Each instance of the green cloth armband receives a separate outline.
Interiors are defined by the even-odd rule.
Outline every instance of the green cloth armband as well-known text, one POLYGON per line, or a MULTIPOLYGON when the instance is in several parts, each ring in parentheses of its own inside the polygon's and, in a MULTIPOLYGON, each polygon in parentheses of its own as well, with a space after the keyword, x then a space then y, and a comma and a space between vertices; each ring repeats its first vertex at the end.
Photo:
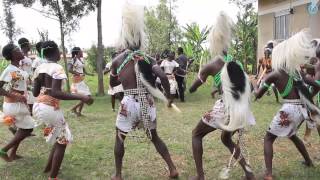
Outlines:
POLYGON ((315 80, 315 81, 320 87, 320 80, 315 80))
POLYGON ((7 152, 3 151, 4 150, 0 150, 0 156, 4 156, 7 155, 7 152))

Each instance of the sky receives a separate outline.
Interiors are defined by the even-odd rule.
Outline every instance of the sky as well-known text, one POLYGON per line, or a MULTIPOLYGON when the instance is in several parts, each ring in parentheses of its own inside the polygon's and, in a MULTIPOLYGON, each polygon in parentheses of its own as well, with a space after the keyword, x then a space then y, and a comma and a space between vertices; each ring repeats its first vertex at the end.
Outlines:
MULTIPOLYGON (((228 0, 177 0, 176 5, 175 14, 178 20, 179 26, 184 26, 189 23, 196 22, 201 26, 199 27, 211 26, 215 20, 220 11, 224 11, 235 20, 238 10, 236 6, 228 3, 228 0)), ((21 28, 23 32, 19 37, 25 37, 33 41, 38 41, 39 39, 38 30, 48 30, 50 39, 60 43, 60 36, 59 25, 57 21, 44 17, 38 12, 29 8, 26 8, 20 5, 16 5, 13 9, 17 27, 21 28)), ((121 26, 121 17, 122 7, 126 0, 102 0, 102 17, 103 39, 104 46, 111 46, 116 43, 121 26)), ((90 48, 92 44, 96 44, 97 40, 97 35, 96 12, 91 12, 90 14, 80 20, 79 29, 71 34, 66 43, 69 48, 72 46, 78 46, 82 48, 90 48)), ((158 4, 158 0, 129 0, 131 3, 143 5, 149 7, 154 7, 158 4)), ((8 41, 3 32, 0 32, 0 46, 3 46, 8 41)), ((3 17, 3 12, 2 3, 0 3, 0 17, 3 17)), ((33 8, 41 10, 41 6, 39 4, 35 4, 33 8)))

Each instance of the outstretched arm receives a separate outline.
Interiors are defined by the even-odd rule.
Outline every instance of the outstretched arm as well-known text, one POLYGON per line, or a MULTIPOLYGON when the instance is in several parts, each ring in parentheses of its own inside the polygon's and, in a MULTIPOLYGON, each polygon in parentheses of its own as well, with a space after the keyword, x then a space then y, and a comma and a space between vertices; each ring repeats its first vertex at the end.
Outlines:
POLYGON ((199 87, 204 83, 206 82, 208 76, 211 75, 213 76, 219 72, 216 70, 213 62, 210 63, 204 66, 200 72, 199 73, 196 79, 193 83, 189 90, 190 93, 192 93, 196 91, 198 87, 199 87))

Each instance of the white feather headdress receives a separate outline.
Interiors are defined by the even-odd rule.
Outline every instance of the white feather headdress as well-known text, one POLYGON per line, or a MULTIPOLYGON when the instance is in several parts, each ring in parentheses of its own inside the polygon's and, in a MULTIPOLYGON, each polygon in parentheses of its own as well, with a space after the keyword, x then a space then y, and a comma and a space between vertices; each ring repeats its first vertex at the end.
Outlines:
POLYGON ((216 22, 211 29, 209 35, 210 50, 212 57, 219 56, 217 55, 222 55, 223 50, 227 49, 230 45, 232 38, 232 33, 234 24, 232 20, 226 13, 222 11, 217 18, 216 22))
POLYGON ((283 69, 290 73, 294 73, 297 68, 302 64, 306 62, 309 57, 313 57, 315 53, 310 42, 311 42, 311 35, 309 31, 310 30, 304 29, 287 40, 284 41, 279 44, 273 49, 272 58, 272 66, 274 70, 278 70, 283 69))
POLYGON ((121 49, 143 49, 145 44, 144 20, 144 7, 140 5, 134 5, 127 2, 124 6, 123 8, 122 17, 122 24, 120 36, 118 42, 118 47, 121 49))

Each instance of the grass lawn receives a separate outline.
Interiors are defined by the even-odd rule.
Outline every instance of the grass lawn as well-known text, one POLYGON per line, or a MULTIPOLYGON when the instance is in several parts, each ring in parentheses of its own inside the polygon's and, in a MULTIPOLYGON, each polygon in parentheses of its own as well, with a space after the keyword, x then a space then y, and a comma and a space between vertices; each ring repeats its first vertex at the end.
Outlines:
MULTIPOLYGON (((75 101, 64 101, 63 106, 67 120, 74 136, 74 142, 67 149, 59 177, 65 180, 72 180, 79 179, 92 180, 109 179, 114 172, 114 163, 113 150, 115 135, 115 123, 116 113, 112 112, 109 96, 95 98, 95 103, 91 106, 86 106, 84 110, 85 117, 78 118, 71 114, 69 110, 75 101)), ((167 108, 162 102, 157 102, 158 130, 160 135, 167 145, 174 161, 180 173, 180 179, 184 180, 195 174, 195 168, 192 156, 191 141, 191 134, 192 130, 198 122, 202 114, 211 108, 214 101, 209 94, 211 85, 202 86, 195 94, 186 94, 186 103, 176 103, 184 113, 178 114, 167 108)), ((47 179, 47 175, 42 173, 51 147, 45 141, 42 136, 42 129, 38 128, 34 130, 37 136, 29 138, 22 143, 18 153, 24 156, 23 160, 7 163, 0 161, 0 179, 17 180, 36 180, 47 179)), ((318 134, 313 130, 312 137, 312 146, 307 148, 315 164, 315 168, 306 168, 301 164, 302 158, 292 143, 286 139, 279 139, 274 145, 274 175, 279 179, 320 179, 320 163, 315 157, 320 156, 320 146, 318 134)), ((165 163, 156 152, 152 144, 148 143, 138 143, 131 139, 127 139, 125 145, 126 153, 124 159, 123 175, 125 179, 133 180, 156 179, 167 179, 167 172, 165 163)), ((250 161, 257 176, 260 180, 264 172, 263 141, 264 134, 273 116, 279 107, 272 96, 265 96, 261 101, 253 103, 252 108, 258 123, 246 133, 246 142, 250 155, 250 161)), ((220 132, 216 131, 207 136, 204 140, 204 164, 207 180, 218 179, 218 175, 223 166, 227 164, 230 154, 220 141, 220 132)), ((0 145, 4 146, 12 137, 6 127, 0 125, 0 145)), ((242 179, 243 173, 238 165, 231 173, 231 179, 242 179)), ((96 77, 87 79, 92 91, 96 91, 96 77)), ((303 123, 298 136, 302 137, 305 126, 303 123)))

